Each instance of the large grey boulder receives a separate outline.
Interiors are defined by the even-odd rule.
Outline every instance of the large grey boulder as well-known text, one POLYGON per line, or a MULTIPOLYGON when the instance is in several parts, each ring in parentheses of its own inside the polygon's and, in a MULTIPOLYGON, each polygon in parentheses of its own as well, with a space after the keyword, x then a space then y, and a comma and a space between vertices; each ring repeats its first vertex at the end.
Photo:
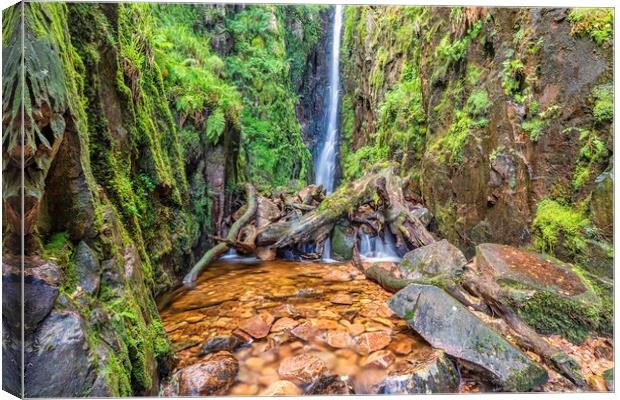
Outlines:
POLYGON ((401 263, 401 270, 403 279, 419 280, 430 279, 440 275, 455 276, 459 274, 467 261, 462 252, 448 241, 444 239, 425 246, 417 248, 405 254, 401 263))
POLYGON ((460 303, 441 289, 435 286, 419 284, 411 284, 391 297, 388 304, 397 315, 405 319, 412 328, 434 347, 443 350, 448 354, 475 366, 489 374, 490 378, 507 391, 526 391, 545 383, 548 378, 547 372, 541 367, 530 360, 527 356, 482 322, 460 303))

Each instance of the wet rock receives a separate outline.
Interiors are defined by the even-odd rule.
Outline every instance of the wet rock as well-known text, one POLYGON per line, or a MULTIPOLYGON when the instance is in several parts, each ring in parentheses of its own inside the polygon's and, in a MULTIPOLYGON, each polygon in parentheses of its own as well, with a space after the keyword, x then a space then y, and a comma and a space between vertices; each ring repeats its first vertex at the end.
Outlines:
POLYGON ((411 353, 413 346, 413 341, 409 340, 395 340, 389 345, 388 349, 398 355, 406 355, 410 353, 411 353))
POLYGON ((584 249, 577 254, 574 258, 574 262, 587 271, 595 275, 604 279, 613 279, 614 271, 614 255, 613 245, 609 242, 602 240, 586 239, 584 249))
POLYGON ((279 319, 275 322, 271 328, 271 332, 275 332, 288 331, 294 328, 300 324, 299 322, 291 318, 285 317, 279 319))
POLYGON ((302 390, 296 385, 292 382, 287 380, 279 380, 269 385, 265 390, 260 393, 261 396, 296 396, 302 394, 302 390))
POLYGON ((359 324, 355 323, 357 324, 352 324, 347 327, 347 329, 351 335, 356 336, 358 336, 365 332, 365 326, 361 324, 359 324))
POLYGON ((332 234, 332 258, 339 261, 348 261, 352 259, 353 253, 353 248, 355 244, 355 237, 353 227, 337 224, 334 228, 332 234))
POLYGON ((75 251, 75 256, 74 260, 79 281, 79 285, 86 293, 93 294, 98 291, 100 282, 100 266, 97 253, 93 250, 82 240, 78 245, 75 251))
POLYGON ((351 274, 345 271, 338 269, 331 269, 323 275, 323 279, 327 281, 346 282, 351 281, 352 279, 351 274))
POLYGON ((270 330, 270 323, 268 323, 262 315, 256 315, 244 320, 239 323, 239 328, 253 337, 258 339, 267 336, 270 330))
POLYGON ((467 261, 461 251, 444 239, 425 246, 417 248, 405 254, 400 269, 404 279, 420 280, 433 278, 442 275, 451 276, 458 275, 467 261))
POLYGON ((291 334, 305 341, 309 341, 313 340, 316 336, 318 332, 318 328, 313 325, 310 321, 306 321, 295 328, 291 330, 291 334))
POLYGON ((431 223, 433 216, 431 212, 426 208, 421 207, 423 208, 417 208, 412 210, 411 213, 412 214, 419 219, 421 223, 426 227, 431 223))
POLYGON ((220 352, 210 354, 197 363, 180 370, 179 387, 179 396, 185 396, 225 395, 233 383, 239 370, 239 365, 237 360, 228 352, 220 352))
POLYGON ((52 311, 37 329, 32 342, 37 345, 28 346, 26 353, 25 373, 24 377, 25 393, 26 397, 81 397, 87 395, 96 378, 96 366, 92 361, 84 323, 77 312, 71 311, 52 311))
POLYGON ((327 372, 327 368, 324 361, 314 355, 308 354, 301 354, 283 360, 280 365, 278 371, 281 378, 300 385, 307 385, 312 383, 322 377, 327 372))
POLYGON ((376 351, 384 348, 390 344, 391 340, 389 333, 382 331, 377 331, 375 332, 367 332, 357 337, 356 344, 356 349, 362 354, 369 354, 376 351))
POLYGON ((331 347, 338 348, 346 348, 350 347, 353 341, 351 337, 348 333, 340 331, 328 331, 326 341, 331 347))
POLYGON ((208 339, 205 343, 202 350, 203 354, 218 353, 216 352, 225 351, 233 352, 242 346, 247 343, 239 338, 240 337, 233 335, 228 336, 218 336, 208 339))
POLYGON ((387 368, 394 363, 395 359, 396 359, 394 355, 391 351, 387 350, 380 350, 370 354, 363 362, 362 360, 361 366, 365 367, 369 366, 379 368, 387 368))
POLYGON ((351 296, 347 294, 336 294, 329 299, 329 301, 335 304, 349 305, 353 304, 353 300, 351 296))
POLYGON ((295 318, 301 315, 299 310, 295 306, 288 304, 282 304, 278 306, 270 309, 269 308, 269 313, 275 317, 286 317, 295 318))
POLYGON ((610 392, 614 392, 614 368, 610 368, 610 369, 604 371, 602 375, 605 380, 606 385, 608 389, 610 392))
POLYGON ((446 393, 453 393, 457 391, 459 386, 460 380, 458 370, 452 361, 440 350, 436 350, 432 357, 420 363, 413 364, 409 363, 402 363, 389 372, 384 384, 383 394, 446 393))
POLYGON ((439 288, 430 285, 410 284, 392 297, 389 301, 389 305, 396 314, 407 321, 412 328, 434 347, 442 349, 448 354, 461 359, 485 371, 506 391, 527 391, 546 382, 548 378, 547 373, 543 368, 534 363, 523 353, 485 325, 460 303, 439 288))
POLYGON ((322 195, 322 191, 320 187, 316 185, 312 184, 304 188, 299 191, 298 196, 299 201, 304 204, 309 205, 315 200, 319 201, 322 195))
POLYGON ((322 378, 312 386, 307 392, 308 395, 347 395, 351 394, 351 389, 348 383, 340 377, 336 375, 331 375, 322 378))

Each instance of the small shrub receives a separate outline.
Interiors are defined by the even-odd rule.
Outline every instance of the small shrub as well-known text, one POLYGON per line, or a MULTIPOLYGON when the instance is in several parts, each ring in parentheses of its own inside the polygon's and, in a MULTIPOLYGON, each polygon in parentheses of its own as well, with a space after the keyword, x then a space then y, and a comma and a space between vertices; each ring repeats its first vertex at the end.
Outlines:
POLYGON ((591 92, 594 99, 593 115, 596 122, 601 123, 609 121, 612 121, 614 112, 614 94, 612 85, 599 85, 591 92))
POLYGON ((568 19, 571 24, 571 34, 577 36, 587 35, 596 43, 599 45, 609 44, 613 38, 613 8, 574 8, 569 14, 568 19))

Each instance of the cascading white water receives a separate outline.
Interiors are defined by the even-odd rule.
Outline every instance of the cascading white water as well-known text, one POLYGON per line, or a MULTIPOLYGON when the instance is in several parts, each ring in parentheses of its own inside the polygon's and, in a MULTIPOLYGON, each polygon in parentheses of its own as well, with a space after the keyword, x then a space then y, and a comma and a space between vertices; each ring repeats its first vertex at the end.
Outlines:
POLYGON ((324 136, 324 142, 318 157, 315 163, 315 170, 316 184, 325 186, 326 194, 330 194, 334 191, 338 135, 339 131, 338 120, 340 89, 339 62, 343 9, 343 5, 336 5, 335 8, 332 35, 332 43, 329 68, 329 79, 328 83, 329 91, 329 97, 326 109, 327 117, 327 126, 324 136))
MULTIPOLYGON (((332 33, 332 43, 330 56, 328 89, 329 87, 329 96, 327 106, 325 109, 327 116, 327 124, 323 144, 318 157, 315 161, 315 183, 324 187, 327 194, 331 194, 335 186, 335 179, 337 148, 339 131, 338 122, 340 91, 340 76, 339 65, 343 9, 343 5, 336 5, 334 15, 332 33)), ((324 243, 323 254, 323 258, 328 261, 330 260, 331 250, 331 243, 329 238, 324 243)))
POLYGON ((359 246, 360 254, 363 258, 378 261, 400 261, 401 259, 396 250, 395 239, 392 233, 386 228, 383 239, 378 236, 372 236, 360 230, 358 235, 360 241, 359 246))

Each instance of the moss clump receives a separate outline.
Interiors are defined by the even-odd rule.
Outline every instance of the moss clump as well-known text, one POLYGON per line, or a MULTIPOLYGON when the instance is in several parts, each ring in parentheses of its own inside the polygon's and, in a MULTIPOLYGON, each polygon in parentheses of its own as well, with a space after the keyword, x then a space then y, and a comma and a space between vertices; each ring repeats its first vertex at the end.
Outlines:
POLYGON ((593 41, 599 45, 606 45, 610 43, 613 38, 613 8, 574 8, 569 14, 568 19, 571 25, 571 34, 578 36, 588 35, 593 41))
POLYGON ((614 112, 614 99, 613 86, 610 84, 597 86, 592 92, 592 96, 594 100, 593 114, 594 118, 597 123, 605 123, 613 120, 614 112))
POLYGON ((568 129, 563 132, 569 133, 574 130, 578 132, 579 136, 579 140, 583 142, 583 145, 579 152, 576 164, 576 168, 573 177, 572 186, 575 191, 580 190, 584 185, 592 180, 594 170, 597 164, 603 163, 609 154, 605 144, 599 138, 596 130, 580 129, 568 129))
POLYGON ((532 229, 535 237, 534 241, 534 245, 537 250, 544 252, 553 252, 560 243, 560 239, 562 239, 562 243, 573 255, 584 249, 585 245, 584 233, 584 229, 591 227, 591 223, 582 211, 575 210, 569 206, 548 198, 546 198, 538 203, 536 214, 532 224, 532 229))

